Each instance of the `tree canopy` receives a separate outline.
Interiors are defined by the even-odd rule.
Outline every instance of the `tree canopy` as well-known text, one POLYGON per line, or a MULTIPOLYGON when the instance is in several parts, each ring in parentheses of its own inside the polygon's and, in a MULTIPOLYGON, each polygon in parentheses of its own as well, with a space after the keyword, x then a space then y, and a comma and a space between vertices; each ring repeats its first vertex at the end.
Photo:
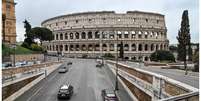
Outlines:
POLYGON ((173 54, 169 51, 161 50, 157 50, 159 51, 155 51, 155 52, 151 54, 150 59, 152 61, 164 61, 175 62, 175 58, 173 54))
POLYGON ((49 30, 49 29, 42 27, 35 27, 31 29, 30 34, 31 32, 33 36, 34 34, 34 39, 39 39, 41 44, 42 44, 42 41, 49 41, 53 40, 53 36, 54 38, 52 31, 49 30))

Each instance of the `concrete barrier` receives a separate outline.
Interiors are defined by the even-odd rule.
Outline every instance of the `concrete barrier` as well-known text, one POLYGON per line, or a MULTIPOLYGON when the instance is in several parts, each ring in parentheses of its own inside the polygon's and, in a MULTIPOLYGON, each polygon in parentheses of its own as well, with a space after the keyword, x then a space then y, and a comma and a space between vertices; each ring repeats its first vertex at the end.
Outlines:
POLYGON ((19 97, 20 96, 32 87, 39 82, 51 73, 58 68, 61 64, 56 64, 58 65, 53 65, 49 67, 47 67, 48 69, 47 70, 47 74, 45 77, 45 74, 42 75, 28 84, 27 85, 23 87, 19 90, 11 95, 12 96, 7 97, 4 101, 12 101, 19 97))
MULTIPOLYGON (((132 83, 133 85, 147 94, 152 97, 152 101, 153 99, 154 101, 159 99, 174 96, 179 96, 179 95, 188 93, 193 92, 197 92, 198 90, 198 89, 191 86, 178 81, 172 79, 161 75, 144 70, 143 70, 139 68, 133 68, 129 66, 119 63, 118 62, 119 71, 119 75, 126 79, 128 81, 132 83), (137 76, 142 74, 141 73, 143 74, 150 75, 152 81, 147 82, 147 80, 145 77, 137 76), (134 70, 134 73, 131 73, 132 70, 134 70), (122 69, 123 68, 125 69, 122 69)), ((108 64, 112 64, 110 65, 114 68, 116 68, 116 62, 112 61, 107 61, 108 64)))

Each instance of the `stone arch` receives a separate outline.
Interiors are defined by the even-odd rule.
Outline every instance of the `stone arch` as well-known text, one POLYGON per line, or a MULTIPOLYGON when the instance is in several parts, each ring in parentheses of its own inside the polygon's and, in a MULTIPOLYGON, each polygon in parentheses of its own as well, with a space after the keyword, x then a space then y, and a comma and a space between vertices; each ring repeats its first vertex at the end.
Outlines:
POLYGON ((92 39, 93 38, 92 33, 90 30, 88 33, 88 39, 92 39))
POLYGON ((104 44, 103 44, 102 48, 103 46, 103 51, 107 51, 107 46, 108 45, 104 44))
POLYGON ((114 44, 110 44, 110 48, 109 46, 110 50, 110 51, 114 51, 114 44))
POLYGON ((125 60, 129 60, 129 57, 124 57, 125 60))
POLYGON ((73 33, 71 31, 70 35, 70 39, 74 39, 73 33))
POLYGON ((53 44, 53 51, 55 51, 55 46, 53 44))
POLYGON ((92 44, 89 44, 88 46, 88 50, 91 51, 93 50, 93 48, 92 44))
POLYGON ((147 51, 148 51, 148 44, 145 44, 144 46, 144 50, 147 51))
POLYGON ((161 43, 160 48, 160 50, 163 50, 163 45, 161 43))
POLYGON ((124 46, 124 51, 129 51, 129 46, 130 45, 126 44, 124 46))
POLYGON ((136 57, 135 56, 130 59, 135 61, 136 59, 136 57))
POLYGON ((70 51, 74 51, 74 45, 70 45, 70 51))
POLYGON ((95 38, 100 38, 100 36, 99 31, 96 31, 95 34, 95 38))
POLYGON ((65 51, 68 51, 68 45, 65 45, 65 51))
POLYGON ((95 51, 100 51, 100 46, 101 45, 97 44, 95 46, 95 51))
POLYGON ((58 40, 58 34, 56 34, 56 40, 58 40))
POLYGON ((60 46, 56 45, 56 50, 57 52, 59 48, 58 47, 60 46))
POLYGON ((142 51, 142 44, 139 44, 138 47, 138 51, 142 51))
POLYGON ((117 48, 119 52, 121 45, 121 44, 117 44, 117 48))
POLYGON ((82 32, 81 37, 82 39, 86 39, 86 33, 84 32, 82 32))
POLYGON ((59 47, 59 51, 63 51, 63 45, 60 45, 59 47))
POLYGON ((78 39, 79 39, 79 33, 77 31, 75 34, 75 38, 78 39))
POLYGON ((78 43, 75 47, 75 50, 78 51, 80 50, 79 44, 78 43))
POLYGON ((86 51, 86 45, 84 43, 81 48, 82 51, 86 51))
POLYGON ((49 45, 49 49, 51 52, 51 45, 49 45))
POLYGON ((159 45, 157 43, 156 46, 156 52, 159 48, 159 45))
POLYGON ((63 33, 60 33, 60 40, 63 40, 63 33))
POLYGON ((149 57, 147 56, 143 59, 146 61, 150 60, 149 59, 149 57))
POLYGON ((68 33, 65 33, 65 39, 68 39, 68 33))
POLYGON ((151 44, 151 51, 154 51, 154 44, 151 44))
POLYGON ((136 51, 136 46, 137 45, 133 44, 132 44, 131 48, 132 46, 132 51, 136 51))

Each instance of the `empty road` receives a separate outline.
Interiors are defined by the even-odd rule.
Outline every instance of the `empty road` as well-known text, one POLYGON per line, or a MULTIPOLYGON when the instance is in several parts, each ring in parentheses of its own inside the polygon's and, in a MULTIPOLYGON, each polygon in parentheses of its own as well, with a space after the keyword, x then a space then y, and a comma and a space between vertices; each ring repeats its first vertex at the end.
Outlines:
MULTIPOLYGON (((65 73, 61 74, 62 73, 58 73, 58 70, 56 70, 45 79, 43 80, 26 92, 15 101, 58 101, 57 96, 58 90, 61 85, 66 83, 70 83, 73 85, 74 89, 74 95, 71 97, 70 101, 100 101, 102 100, 101 95, 101 90, 104 89, 113 89, 113 85, 110 79, 104 70, 100 68, 96 68, 95 66, 96 64, 95 60, 86 60, 78 59, 74 60, 74 59, 69 60, 72 61, 73 65, 69 67, 69 71, 65 73)), ((62 64, 66 66, 66 63, 62 64)))

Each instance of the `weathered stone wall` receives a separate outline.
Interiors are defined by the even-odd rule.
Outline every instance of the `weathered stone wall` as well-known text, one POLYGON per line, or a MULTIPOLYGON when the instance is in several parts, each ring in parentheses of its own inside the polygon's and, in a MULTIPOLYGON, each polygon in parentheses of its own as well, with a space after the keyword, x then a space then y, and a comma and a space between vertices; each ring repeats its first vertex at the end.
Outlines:
POLYGON ((152 97, 147 94, 141 90, 131 83, 122 77, 120 75, 120 77, 122 80, 131 91, 134 95, 139 101, 152 101, 152 97))
MULTIPOLYGON (((18 61, 30 61, 37 60, 42 61, 44 59, 44 55, 42 54, 25 54, 23 55, 15 55, 15 59, 16 63, 18 61)), ((11 55, 11 59, 13 62, 14 56, 14 55, 11 55)))
POLYGON ((40 75, 37 75, 33 77, 23 80, 13 84, 6 86, 2 88, 2 99, 4 100, 5 99, 17 91, 23 87, 37 78, 43 74, 38 74, 40 75))
POLYGON ((68 57, 80 57, 84 54, 88 54, 89 57, 97 57, 102 55, 100 54, 110 53, 115 56, 120 43, 122 41, 124 45, 124 59, 149 61, 150 54, 157 50, 168 50, 169 42, 167 38, 167 31, 165 23, 165 19, 164 15, 155 13, 144 12, 136 11, 128 11, 127 13, 119 14, 112 11, 103 12, 89 12, 70 14, 51 18, 42 22, 42 26, 48 28, 53 31, 54 36, 54 40, 50 42, 44 41, 43 45, 47 50, 49 54, 56 54, 58 51, 68 57))
POLYGON ((174 96, 187 93, 190 91, 186 90, 184 89, 186 88, 182 88, 178 86, 172 84, 166 81, 165 82, 165 89, 164 89, 166 93, 171 94, 169 95, 174 96))

